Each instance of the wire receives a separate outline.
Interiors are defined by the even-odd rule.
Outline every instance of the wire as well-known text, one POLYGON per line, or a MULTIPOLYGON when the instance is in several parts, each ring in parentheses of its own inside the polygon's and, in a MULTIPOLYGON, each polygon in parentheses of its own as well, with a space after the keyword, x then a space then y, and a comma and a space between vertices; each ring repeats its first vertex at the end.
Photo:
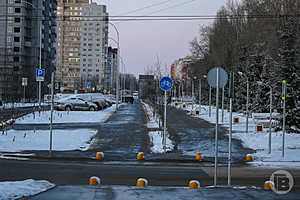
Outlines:
POLYGON ((140 8, 133 10, 120 14, 121 15, 126 15, 137 12, 150 8, 162 5, 172 1, 175 1, 173 0, 168 0, 158 3, 156 3, 140 8))
MULTIPOLYGON (((300 15, 236 15, 218 16, 214 15, 186 16, 112 16, 108 18, 107 16, 82 16, 78 15, 76 16, 71 16, 57 17, 59 18, 53 17, 43 17, 39 16, 35 17, 31 17, 30 20, 39 20, 46 21, 50 20, 61 21, 70 21, 74 22, 83 21, 179 21, 200 20, 207 20, 222 19, 227 20, 247 18, 248 19, 277 19, 286 17, 298 19, 300 18, 300 15)), ((0 15, 0 22, 1 21, 11 21, 1 17, 5 17, 5 15, 0 15)), ((18 17, 22 17, 27 18, 29 17, 26 15, 18 15, 18 17)), ((10 17, 10 15, 7 16, 10 17)))
POLYGON ((197 0, 189 0, 191 1, 186 1, 179 4, 178 4, 164 8, 153 12, 147 14, 147 15, 151 15, 156 13, 170 9, 171 9, 181 6, 191 3, 197 0))

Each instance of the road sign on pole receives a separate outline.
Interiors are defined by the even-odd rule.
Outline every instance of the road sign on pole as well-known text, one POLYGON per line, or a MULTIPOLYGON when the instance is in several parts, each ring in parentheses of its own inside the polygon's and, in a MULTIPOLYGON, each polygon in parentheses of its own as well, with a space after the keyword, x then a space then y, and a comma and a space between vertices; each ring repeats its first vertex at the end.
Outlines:
POLYGON ((36 81, 41 82, 43 82, 45 77, 45 69, 40 68, 36 68, 36 81))
POLYGON ((22 86, 27 86, 28 84, 28 78, 22 78, 22 86))
POLYGON ((160 79, 160 86, 161 90, 165 91, 169 91, 173 88, 174 82, 170 77, 164 77, 160 79))
POLYGON ((218 143, 219 115, 219 89, 224 87, 227 83, 228 79, 228 75, 226 71, 222 68, 218 67, 219 68, 214 68, 209 71, 208 76, 207 76, 210 87, 215 88, 216 88, 216 111, 215 138, 215 159, 214 166, 215 164, 214 171, 214 184, 216 187, 217 183, 217 178, 218 158, 218 143))
POLYGON ((228 75, 226 71, 222 68, 218 67, 219 68, 214 68, 210 70, 207 77, 209 85, 213 88, 217 88, 217 74, 219 70, 219 88, 222 88, 227 84, 228 80, 228 75))
POLYGON ((166 131, 167 113, 167 92, 171 90, 173 88, 174 82, 170 77, 164 77, 160 79, 160 87, 164 92, 164 121, 163 138, 163 145, 164 153, 166 153, 166 131))

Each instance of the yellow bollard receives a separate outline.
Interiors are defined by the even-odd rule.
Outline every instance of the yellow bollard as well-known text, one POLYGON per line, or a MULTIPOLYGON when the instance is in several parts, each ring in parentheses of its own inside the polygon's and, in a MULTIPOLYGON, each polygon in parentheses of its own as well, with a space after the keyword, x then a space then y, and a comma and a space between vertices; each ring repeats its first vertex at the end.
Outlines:
POLYGON ((196 180, 191 180, 190 182, 189 180, 189 185, 188 185, 190 189, 199 189, 200 187, 200 182, 196 180))
POLYGON ((102 152, 96 152, 96 160, 103 160, 104 158, 104 153, 102 152))
POLYGON ((201 153, 199 152, 197 152, 195 158, 196 161, 202 161, 203 159, 203 157, 201 153))
POLYGON ((144 154, 143 152, 139 152, 137 155, 137 160, 141 160, 140 161, 145 159, 144 154))
POLYGON ((136 187, 143 188, 147 187, 148 185, 148 181, 147 180, 143 178, 139 178, 138 180, 137 178, 136 187))
POLYGON ((254 159, 252 155, 251 154, 247 154, 244 159, 244 161, 249 162, 253 161, 254 159))
POLYGON ((89 185, 95 186, 101 184, 100 178, 93 176, 94 177, 90 177, 89 181, 89 185))
POLYGON ((266 181, 264 184, 264 190, 272 190, 274 187, 274 183, 271 181, 266 181))

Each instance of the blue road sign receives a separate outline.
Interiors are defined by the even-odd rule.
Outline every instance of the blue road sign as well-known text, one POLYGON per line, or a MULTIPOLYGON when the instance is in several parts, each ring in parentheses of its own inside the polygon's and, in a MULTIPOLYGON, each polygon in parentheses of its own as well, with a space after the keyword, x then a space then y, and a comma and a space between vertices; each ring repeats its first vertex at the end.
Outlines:
POLYGON ((45 69, 40 68, 36 68, 36 81, 44 81, 45 73, 45 69))
POLYGON ((172 88, 174 83, 172 79, 169 77, 164 77, 162 78, 161 78, 160 82, 160 86, 161 90, 166 91, 170 91, 172 88))

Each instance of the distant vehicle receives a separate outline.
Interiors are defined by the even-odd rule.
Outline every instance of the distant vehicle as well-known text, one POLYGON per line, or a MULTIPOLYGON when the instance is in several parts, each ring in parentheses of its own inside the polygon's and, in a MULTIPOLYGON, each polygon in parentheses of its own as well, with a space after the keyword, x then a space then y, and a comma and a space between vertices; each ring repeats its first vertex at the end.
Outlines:
POLYGON ((2 101, 0 99, 0 110, 4 108, 4 105, 2 101))
POLYGON ((133 97, 136 98, 138 98, 138 94, 139 95, 137 91, 134 91, 133 93, 133 97))
POLYGON ((96 111, 97 109, 97 105, 91 102, 83 100, 83 99, 75 97, 70 97, 72 98, 67 98, 59 100, 55 102, 55 109, 59 110, 72 111, 96 111))
POLYGON ((123 101, 124 102, 133 104, 134 100, 134 97, 131 95, 127 95, 123 96, 122 102, 123 101))

